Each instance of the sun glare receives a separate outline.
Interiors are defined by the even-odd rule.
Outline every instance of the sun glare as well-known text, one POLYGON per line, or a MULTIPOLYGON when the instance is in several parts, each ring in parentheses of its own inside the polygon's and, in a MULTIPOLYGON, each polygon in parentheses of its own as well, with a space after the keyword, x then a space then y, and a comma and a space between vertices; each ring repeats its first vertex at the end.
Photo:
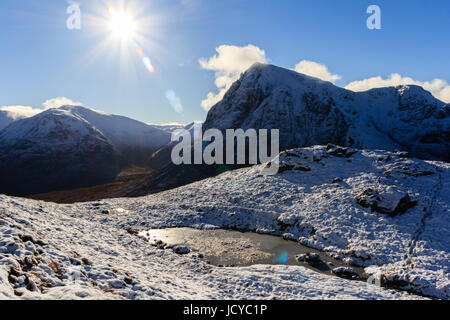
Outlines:
POLYGON ((149 30, 152 30, 153 25, 158 19, 156 16, 148 17, 139 16, 139 13, 145 12, 145 8, 132 6, 133 5, 115 7, 105 6, 99 2, 96 6, 96 14, 91 16, 89 21, 98 35, 106 36, 93 50, 90 55, 92 60, 102 54, 103 55, 107 51, 112 59, 119 57, 120 72, 123 73, 135 72, 134 67, 133 55, 137 55, 149 73, 155 73, 155 68, 148 52, 152 44, 149 38, 149 30))
POLYGON ((122 11, 116 11, 113 7, 108 9, 110 15, 109 24, 110 29, 113 34, 118 38, 122 40, 129 40, 134 38, 136 30, 136 24, 133 18, 129 13, 122 11))

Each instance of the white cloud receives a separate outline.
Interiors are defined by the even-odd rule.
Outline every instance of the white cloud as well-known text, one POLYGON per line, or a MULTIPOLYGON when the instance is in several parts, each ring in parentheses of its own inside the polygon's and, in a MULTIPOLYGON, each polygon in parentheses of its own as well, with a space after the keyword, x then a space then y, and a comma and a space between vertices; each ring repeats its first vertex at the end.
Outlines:
POLYGON ((333 83, 341 79, 340 75, 330 73, 326 65, 311 61, 303 60, 296 64, 294 70, 299 73, 305 74, 310 76, 318 78, 325 81, 329 81, 333 83))
POLYGON ((435 97, 447 103, 450 103, 450 86, 445 80, 441 79, 435 79, 431 81, 427 81, 423 82, 421 81, 415 80, 409 77, 404 77, 400 74, 394 73, 389 76, 388 78, 384 79, 381 76, 368 78, 363 80, 351 82, 344 88, 354 91, 365 91, 374 88, 403 85, 417 85, 422 87, 426 90, 431 92, 435 97))
POLYGON ((199 59, 200 66, 204 69, 215 71, 215 84, 220 92, 216 93, 210 92, 201 104, 205 110, 209 110, 214 105, 221 100, 227 91, 235 81, 239 78, 240 74, 248 69, 252 65, 257 62, 262 63, 267 63, 265 51, 254 45, 249 45, 242 47, 227 45, 222 45, 216 48, 217 54, 209 58, 203 58, 199 59))
MULTIPOLYGON (((213 105, 220 101, 231 86, 233 82, 237 80, 242 72, 246 71, 254 62, 267 63, 268 60, 266 56, 265 51, 254 45, 250 45, 242 47, 227 45, 222 45, 216 48, 217 54, 209 58, 203 58, 199 59, 200 66, 204 69, 215 71, 215 84, 218 89, 218 93, 209 92, 201 104, 204 109, 208 111, 213 105)), ((345 86, 345 88, 354 91, 365 91, 374 88, 403 85, 417 85, 432 93, 435 97, 447 103, 450 103, 450 84, 446 81, 442 79, 436 79, 429 81, 420 81, 395 73, 384 79, 379 76, 352 82, 345 86)), ((331 73, 326 65, 312 61, 307 60, 303 60, 294 66, 295 71, 301 73, 334 83, 342 78, 340 75, 331 73)))
POLYGON ((47 100, 42 104, 43 108, 36 108, 29 106, 18 105, 12 106, 1 106, 0 109, 1 110, 10 112, 14 117, 20 118, 31 117, 39 113, 51 108, 55 108, 60 107, 64 105, 76 105, 78 106, 83 105, 79 102, 75 102, 69 98, 63 97, 58 97, 47 100))
POLYGON ((47 100, 42 104, 45 109, 56 108, 66 105, 82 106, 82 103, 78 102, 74 102, 74 101, 68 98, 64 97, 58 97, 54 98, 47 100))
POLYGON ((4 106, 0 107, 0 110, 9 112, 11 117, 14 119, 17 119, 27 117, 31 117, 43 111, 43 109, 36 109, 32 107, 28 106, 14 105, 16 106, 4 106))

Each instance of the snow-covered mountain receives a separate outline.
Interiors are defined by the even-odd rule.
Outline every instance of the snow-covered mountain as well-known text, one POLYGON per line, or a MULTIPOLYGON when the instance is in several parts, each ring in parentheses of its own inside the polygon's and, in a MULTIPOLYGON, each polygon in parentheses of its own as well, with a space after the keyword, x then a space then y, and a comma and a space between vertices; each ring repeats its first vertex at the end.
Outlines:
POLYGON ((408 299, 423 298, 365 283, 337 278, 308 270, 302 265, 255 265, 247 267, 220 267, 209 264, 195 251, 181 256, 168 247, 155 247, 135 235, 141 230, 179 227, 236 229, 278 235, 318 249, 348 263, 364 267, 367 273, 379 278, 384 285, 442 299, 450 299, 449 265, 450 253, 449 228, 450 165, 446 163, 404 158, 402 154, 379 151, 346 149, 329 145, 290 150, 279 154, 280 173, 273 176, 261 175, 265 164, 223 173, 219 176, 146 197, 114 199, 68 205, 0 196, 0 298, 66 299, 77 298, 156 299, 408 299))
POLYGON ((128 118, 108 114, 77 106, 64 106, 59 108, 47 110, 33 117, 15 121, 0 132, 0 174, 2 178, 0 184, 0 192, 22 195, 98 184, 113 178, 122 167, 139 162, 145 162, 153 152, 169 142, 170 138, 169 133, 128 118))
POLYGON ((4 110, 0 110, 0 131, 6 127, 13 122, 20 119, 26 118, 26 116, 10 111, 4 110))
POLYGON ((186 127, 186 125, 185 124, 171 123, 169 124, 148 124, 150 125, 157 128, 167 132, 171 133, 178 129, 182 129, 186 127))
POLYGON ((270 65, 255 64, 234 83, 222 100, 210 110, 204 125, 204 129, 212 128, 225 129, 231 128, 280 129, 280 142, 282 150, 298 147, 331 143, 342 145, 351 145, 361 148, 391 150, 398 149, 410 152, 417 157, 450 161, 450 123, 449 106, 438 100, 422 88, 417 86, 403 86, 374 89, 364 92, 354 92, 335 86, 331 82, 326 82, 289 70, 270 65))
MULTIPOLYGON (((280 150, 315 145, 325 145, 329 143, 360 148, 409 151, 411 155, 421 158, 450 161, 450 104, 445 105, 419 86, 404 86, 375 89, 364 92, 353 92, 309 76, 271 65, 255 64, 240 77, 227 92, 222 100, 209 111, 202 130, 213 128, 222 130, 231 129, 280 129, 280 150)), ((160 171, 151 178, 147 186, 142 187, 147 191, 166 189, 182 185, 223 172, 224 168, 204 165, 173 165, 170 158, 172 143, 155 153, 151 158, 150 166, 160 171)))
POLYGON ((165 145, 170 141, 170 134, 154 126, 145 124, 145 123, 122 116, 114 115, 78 106, 64 106, 57 109, 66 111, 85 120, 98 130, 120 151, 125 154, 130 149, 145 151, 147 154, 155 151, 165 145))

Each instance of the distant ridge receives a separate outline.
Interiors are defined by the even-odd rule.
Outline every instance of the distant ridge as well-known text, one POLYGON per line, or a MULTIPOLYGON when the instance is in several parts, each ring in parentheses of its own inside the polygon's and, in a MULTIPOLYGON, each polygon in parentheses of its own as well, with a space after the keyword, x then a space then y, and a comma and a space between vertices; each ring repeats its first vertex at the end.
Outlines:
POLYGON ((26 195, 82 187, 104 183, 112 179, 124 168, 134 164, 146 163, 151 154, 169 142, 170 134, 164 131, 141 122, 124 117, 112 115, 77 106, 65 106, 47 110, 32 117, 15 121, 0 132, 0 193, 15 195, 26 195))

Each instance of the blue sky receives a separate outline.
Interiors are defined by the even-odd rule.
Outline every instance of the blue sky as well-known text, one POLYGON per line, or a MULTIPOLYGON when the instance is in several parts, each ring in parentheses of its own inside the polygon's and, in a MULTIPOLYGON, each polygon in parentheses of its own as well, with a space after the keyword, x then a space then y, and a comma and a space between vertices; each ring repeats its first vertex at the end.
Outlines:
MULTIPOLYGON (((339 75, 336 85, 345 86, 351 82, 379 76, 385 79, 394 73, 422 82, 440 79, 450 83, 450 42, 448 36, 450 29, 450 2, 446 0, 391 0, 387 1, 341 0, 282 0, 278 1, 250 0, 128 0, 128 10, 141 23, 136 27, 142 48, 151 59, 156 72, 148 72, 131 43, 121 51, 119 40, 106 41, 109 35, 106 27, 109 7, 120 8, 120 1, 81 0, 82 24, 81 30, 68 30, 66 26, 68 1, 63 0, 1 0, 0 5, 0 106, 21 105, 39 108, 45 100, 56 97, 67 97, 84 105, 111 113, 125 115, 145 122, 160 123, 177 122, 186 123, 196 120, 204 120, 207 111, 200 105, 209 92, 216 93, 220 91, 214 83, 216 75, 213 66, 208 71, 198 63, 202 57, 207 63, 221 45, 244 47, 251 45, 264 51, 264 59, 272 64, 293 69, 302 59, 326 65, 330 73, 339 75), (373 3, 381 8, 382 30, 370 30, 366 27, 367 7, 373 3), (177 109, 166 97, 177 97, 177 109)), ((438 90, 450 90, 441 82, 438 90)))

